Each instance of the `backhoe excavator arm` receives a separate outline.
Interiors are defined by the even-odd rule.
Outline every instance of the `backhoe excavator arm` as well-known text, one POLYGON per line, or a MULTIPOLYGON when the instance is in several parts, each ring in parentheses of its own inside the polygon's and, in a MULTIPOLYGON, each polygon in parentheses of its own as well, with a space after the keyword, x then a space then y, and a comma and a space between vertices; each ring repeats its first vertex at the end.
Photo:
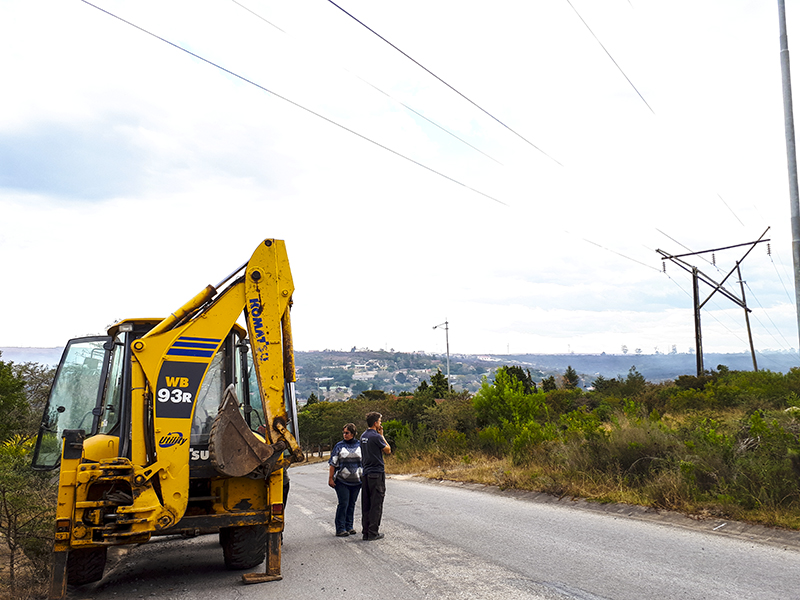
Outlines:
MULTIPOLYGON (((290 462, 301 461, 303 455, 293 434, 289 431, 284 391, 287 373, 285 355, 292 356, 291 343, 285 346, 283 336, 291 338, 288 316, 294 287, 284 241, 269 239, 260 244, 244 268, 244 273, 219 294, 210 286, 132 345, 134 357, 141 369, 134 369, 133 441, 143 440, 149 435, 155 439, 156 460, 148 464, 144 443, 132 444, 135 483, 143 485, 153 477, 159 477, 158 494, 164 502, 147 520, 156 522, 156 529, 169 528, 182 517, 186 509, 189 485, 189 441, 196 397, 212 359, 242 312, 246 315, 249 338, 266 424, 266 442, 277 451, 290 450, 290 462), (145 415, 149 409, 153 411, 153 431, 147 431, 145 415)), ((144 517, 136 503, 124 509, 144 517)))

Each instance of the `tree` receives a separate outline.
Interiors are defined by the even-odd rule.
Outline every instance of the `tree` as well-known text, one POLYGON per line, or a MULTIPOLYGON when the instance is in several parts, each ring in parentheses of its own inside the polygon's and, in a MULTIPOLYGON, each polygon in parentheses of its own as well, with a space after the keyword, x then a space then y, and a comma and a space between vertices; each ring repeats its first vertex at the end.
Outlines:
POLYGON ((16 435, 0 443, 0 533, 9 551, 8 560, 9 583, 13 593, 17 585, 17 580, 20 573, 17 559, 23 551, 31 563, 33 577, 40 580, 50 571, 47 567, 50 557, 56 490, 50 483, 51 473, 36 473, 30 467, 29 454, 34 444, 34 438, 16 435))
POLYGON ((331 402, 319 401, 298 412, 298 426, 301 445, 307 449, 330 444, 340 439, 343 424, 353 421, 346 402, 331 402))
POLYGON ((41 575, 49 572, 48 566, 52 542, 52 521, 54 513, 56 491, 50 480, 52 473, 37 473, 31 469, 29 455, 35 442, 35 435, 52 380, 54 369, 35 363, 14 364, 0 361, 0 538, 7 547, 9 585, 13 593, 18 586, 21 570, 18 560, 22 551, 31 565, 30 573, 35 580, 42 580, 41 575))
POLYGON ((447 379, 440 369, 437 369, 437 372, 430 377, 431 384, 431 388, 433 392, 434 398, 439 399, 447 398, 449 396, 451 389, 447 379))
POLYGON ((605 391, 608 387, 611 381, 616 381, 606 379, 603 375, 600 375, 591 382, 591 386, 595 392, 599 393, 605 391))
POLYGON ((576 389, 579 383, 579 377, 576 371, 569 364, 563 376, 564 384, 565 389, 576 389))
POLYGON ((8 439, 11 435, 24 433, 30 417, 30 411, 25 394, 25 381, 18 376, 15 372, 13 363, 6 363, 0 360, 0 442, 8 439))
POLYGON ((541 383, 543 392, 548 392, 556 390, 557 388, 555 377, 551 375, 549 377, 542 379, 541 383))
POLYGON ((460 391, 445 402, 426 407, 421 420, 435 431, 454 430, 468 435, 473 433, 477 427, 476 411, 468 391, 460 391))
POLYGON ((623 378, 620 374, 617 378, 607 379, 601 375, 596 378, 592 383, 595 393, 602 397, 611 396, 621 398, 633 398, 643 393, 646 389, 647 383, 643 375, 632 366, 629 371, 627 377, 623 378))
POLYGON ((398 402, 399 418, 406 423, 417 423, 419 419, 426 407, 435 406, 436 393, 435 388, 423 380, 417 387, 412 395, 406 395, 399 397, 398 402))
POLYGON ((546 410, 543 394, 526 394, 523 383, 510 374, 507 367, 502 367, 496 370, 494 382, 490 385, 485 377, 480 389, 472 399, 479 425, 497 425, 507 422, 519 424, 529 422, 546 410))
MULTIPOLYGON (((28 404, 37 418, 40 417, 49 395, 51 386, 54 379, 56 368, 33 362, 26 362, 21 364, 11 363, 12 369, 15 376, 24 382, 24 391, 28 404)), ((39 423, 34 424, 37 428, 39 423)))
POLYGON ((522 383, 526 394, 537 393, 537 388, 536 384, 532 379, 531 374, 529 369, 524 371, 521 366, 508 366, 506 368, 509 375, 515 378, 522 383))
POLYGON ((319 400, 315 393, 312 392, 309 396, 305 405, 307 407, 316 403, 320 401, 319 400))
POLYGON ((635 365, 630 368, 625 381, 624 391, 625 397, 630 398, 637 396, 643 393, 647 386, 647 382, 644 376, 636 370, 635 365))
POLYGON ((361 392, 357 399, 360 400, 375 401, 384 400, 387 398, 387 394, 382 390, 376 390, 372 389, 361 392))

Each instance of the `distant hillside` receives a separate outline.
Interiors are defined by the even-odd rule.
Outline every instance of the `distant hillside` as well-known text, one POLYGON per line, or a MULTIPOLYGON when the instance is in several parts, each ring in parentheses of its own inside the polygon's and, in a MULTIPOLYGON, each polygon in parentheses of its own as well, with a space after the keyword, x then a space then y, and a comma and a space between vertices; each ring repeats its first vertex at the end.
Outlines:
POLYGON ((44 348, 20 347, 0 347, 0 360, 7 362, 23 363, 28 362, 33 362, 51 366, 56 366, 59 362, 64 349, 63 347, 44 348))
MULTIPOLYGON (((395 393, 412 391, 438 369, 446 373, 446 357, 442 355, 361 350, 352 352, 296 352, 296 359, 298 370, 298 398, 305 399, 311 393, 332 400, 345 399, 366 389, 379 389, 395 393)), ((581 387, 588 387, 599 374, 607 378, 627 375, 632 366, 649 381, 656 382, 673 380, 682 375, 696 375, 696 357, 692 354, 654 354, 650 355, 630 353, 617 355, 605 354, 572 354, 468 355, 450 355, 451 384, 458 390, 478 391, 483 376, 491 378, 495 368, 504 365, 517 365, 530 370, 533 380, 538 383, 543 377, 563 374, 569 365, 579 373, 581 387)), ((705 370, 715 370, 721 364, 732 370, 748 371, 754 369, 750 353, 723 354, 711 353, 704 356, 705 370)), ((758 369, 779 372, 786 372, 800 363, 796 354, 784 353, 757 354, 758 369)))
MULTIPOLYGON (((696 356, 692 354, 629 354, 573 354, 539 355, 530 354, 493 356, 495 359, 539 369, 563 371, 569 364, 581 374, 609 377, 626 374, 633 365, 644 376, 647 381, 656 382, 674 379, 683 374, 696 374, 696 356)), ((721 354, 708 352, 704 357, 704 369, 715 370, 718 365, 723 365, 732 370, 748 371, 753 370, 752 356, 748 353, 721 354)), ((776 352, 756 353, 758 369, 784 373, 795 367, 800 366, 800 359, 796 353, 776 352)))
MULTIPOLYGON (((437 369, 447 372, 446 356, 437 354, 355 350, 351 352, 333 351, 296 352, 298 398, 303 402, 311 393, 330 400, 343 400, 369 389, 379 389, 392 393, 411 392, 423 381, 427 382, 437 369)), ((451 384, 458 390, 478 391, 483 376, 491 378, 495 369, 503 365, 517 365, 530 370, 533 380, 537 382, 550 375, 561 375, 570 365, 579 373, 582 387, 588 387, 599 374, 607 378, 623 376, 633 367, 651 382, 673 380, 681 375, 697 373, 694 354, 629 354, 528 354, 506 355, 450 355, 451 384)), ((19 363, 32 362, 56 366, 64 348, 40 348, 0 347, 0 360, 19 363)), ((707 370, 716 369, 719 364, 733 370, 753 370, 750 353, 722 354, 705 354, 704 366, 707 370)), ((796 353, 757 353, 758 369, 784 373, 800 364, 796 353)))

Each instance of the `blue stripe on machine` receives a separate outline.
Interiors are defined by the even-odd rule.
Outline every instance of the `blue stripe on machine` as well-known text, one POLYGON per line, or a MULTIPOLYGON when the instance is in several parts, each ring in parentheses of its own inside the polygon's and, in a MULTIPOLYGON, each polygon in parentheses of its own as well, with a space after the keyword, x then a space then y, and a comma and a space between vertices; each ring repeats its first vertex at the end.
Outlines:
POLYGON ((177 348, 173 347, 167 351, 167 355, 178 356, 203 357, 209 358, 214 356, 214 350, 200 350, 184 348, 177 348))
POLYGON ((214 349, 218 346, 216 343, 212 344, 206 343, 188 342, 180 341, 180 340, 175 342, 172 346, 172 348, 191 348, 210 349, 214 349))
POLYGON ((208 342, 212 342, 216 344, 220 342, 222 339, 209 338, 193 337, 187 336, 183 336, 177 339, 180 340, 193 341, 208 342))

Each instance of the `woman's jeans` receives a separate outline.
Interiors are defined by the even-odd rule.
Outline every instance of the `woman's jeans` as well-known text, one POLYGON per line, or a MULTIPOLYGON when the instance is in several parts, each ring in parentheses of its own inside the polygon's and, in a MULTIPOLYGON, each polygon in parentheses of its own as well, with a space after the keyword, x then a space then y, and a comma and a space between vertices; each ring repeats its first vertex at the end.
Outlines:
POLYGON ((335 484, 335 489, 338 499, 338 504, 335 519, 336 533, 347 532, 353 530, 354 513, 355 505, 361 489, 361 485, 349 485, 336 481, 335 484))

